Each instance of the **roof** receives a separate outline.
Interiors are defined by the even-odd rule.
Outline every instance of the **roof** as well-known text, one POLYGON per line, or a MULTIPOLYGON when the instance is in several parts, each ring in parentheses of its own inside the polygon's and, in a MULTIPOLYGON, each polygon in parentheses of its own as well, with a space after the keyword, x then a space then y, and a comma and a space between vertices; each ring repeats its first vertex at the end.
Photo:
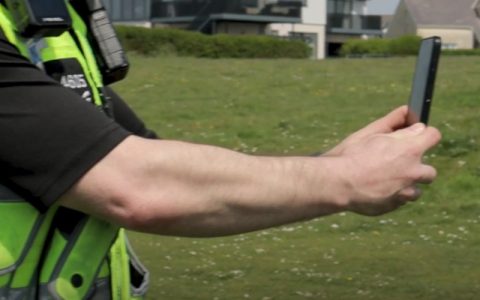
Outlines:
POLYGON ((480 41, 480 20, 475 13, 474 6, 479 1, 473 0, 404 0, 406 6, 410 12, 413 19, 417 25, 454 26, 466 26, 473 27, 476 36, 480 41))

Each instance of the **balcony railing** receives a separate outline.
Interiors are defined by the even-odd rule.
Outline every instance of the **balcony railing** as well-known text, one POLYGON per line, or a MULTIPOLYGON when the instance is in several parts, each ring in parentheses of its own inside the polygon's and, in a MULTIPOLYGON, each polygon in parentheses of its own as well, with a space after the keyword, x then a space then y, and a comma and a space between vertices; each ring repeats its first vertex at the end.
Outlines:
POLYGON ((119 0, 103 0, 104 5, 109 13, 110 17, 113 21, 145 21, 149 20, 150 16, 150 5, 151 5, 149 0, 143 1, 119 0))
POLYGON ((382 30, 382 20, 381 16, 365 16, 357 15, 335 14, 329 14, 328 17, 328 28, 331 30, 349 30, 353 31, 372 30, 382 30))
POLYGON ((172 18, 195 17, 201 14, 233 14, 259 16, 272 16, 300 18, 302 6, 306 5, 306 0, 152 0, 152 18, 172 18))

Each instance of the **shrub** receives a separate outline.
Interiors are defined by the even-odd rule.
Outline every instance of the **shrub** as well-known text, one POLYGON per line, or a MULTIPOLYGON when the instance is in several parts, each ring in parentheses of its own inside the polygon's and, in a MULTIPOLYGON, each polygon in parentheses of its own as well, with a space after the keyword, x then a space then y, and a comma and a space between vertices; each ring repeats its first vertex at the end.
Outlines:
POLYGON ((419 50, 422 38, 418 36, 408 35, 393 39, 387 39, 389 46, 389 50, 392 55, 404 56, 407 55, 417 55, 419 50))
POLYGON ((457 56, 479 56, 480 54, 480 49, 445 49, 447 50, 442 50, 442 55, 457 56))
POLYGON ((421 38, 417 36, 403 36, 403 37, 392 39, 382 39, 378 38, 367 40, 353 39, 346 42, 342 47, 340 53, 343 56, 388 56, 395 55, 399 56, 408 55, 416 55, 419 49, 421 38))
POLYGON ((174 29, 156 28, 150 29, 137 27, 117 26, 117 32, 122 43, 127 51, 134 51, 144 55, 170 54, 174 54, 182 56, 188 56, 214 58, 230 57, 235 58, 309 58, 311 50, 307 45, 300 41, 296 41, 282 40, 277 38, 265 36, 244 36, 218 35, 209 36, 196 32, 174 29))
POLYGON ((382 39, 375 39, 367 40, 353 39, 346 42, 342 47, 339 53, 344 56, 377 56, 381 55, 383 56, 389 54, 389 49, 387 41, 382 39))

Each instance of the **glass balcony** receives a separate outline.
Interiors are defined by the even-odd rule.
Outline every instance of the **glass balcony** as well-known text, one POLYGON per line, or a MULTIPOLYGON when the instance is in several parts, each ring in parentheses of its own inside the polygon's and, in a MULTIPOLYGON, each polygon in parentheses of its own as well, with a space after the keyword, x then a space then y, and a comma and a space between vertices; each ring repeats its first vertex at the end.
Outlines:
POLYGON ((329 14, 328 17, 328 26, 329 30, 361 31, 366 30, 382 30, 382 20, 381 16, 366 16, 346 14, 329 14))
POLYGON ((225 14, 229 14, 253 16, 288 17, 297 18, 301 18, 301 10, 302 6, 306 5, 306 0, 152 0, 152 8, 151 10, 152 18, 173 18, 196 17, 200 15, 225 14))
POLYGON ((103 0, 104 5, 109 13, 110 17, 113 21, 147 21, 150 16, 150 1, 140 0, 103 0))

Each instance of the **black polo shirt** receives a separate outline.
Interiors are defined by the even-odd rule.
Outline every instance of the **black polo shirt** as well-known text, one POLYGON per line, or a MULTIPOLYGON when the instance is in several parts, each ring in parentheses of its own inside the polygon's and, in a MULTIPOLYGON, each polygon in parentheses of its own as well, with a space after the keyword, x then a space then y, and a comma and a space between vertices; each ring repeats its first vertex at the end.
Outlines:
POLYGON ((16 192, 42 211, 48 208, 92 167, 127 137, 132 134, 152 138, 156 137, 154 133, 146 129, 144 125, 120 98, 110 89, 105 90, 112 100, 114 119, 109 118, 100 110, 73 91, 64 87, 33 65, 19 53, 15 46, 6 41, 5 36, 0 36, 0 183, 16 192))

